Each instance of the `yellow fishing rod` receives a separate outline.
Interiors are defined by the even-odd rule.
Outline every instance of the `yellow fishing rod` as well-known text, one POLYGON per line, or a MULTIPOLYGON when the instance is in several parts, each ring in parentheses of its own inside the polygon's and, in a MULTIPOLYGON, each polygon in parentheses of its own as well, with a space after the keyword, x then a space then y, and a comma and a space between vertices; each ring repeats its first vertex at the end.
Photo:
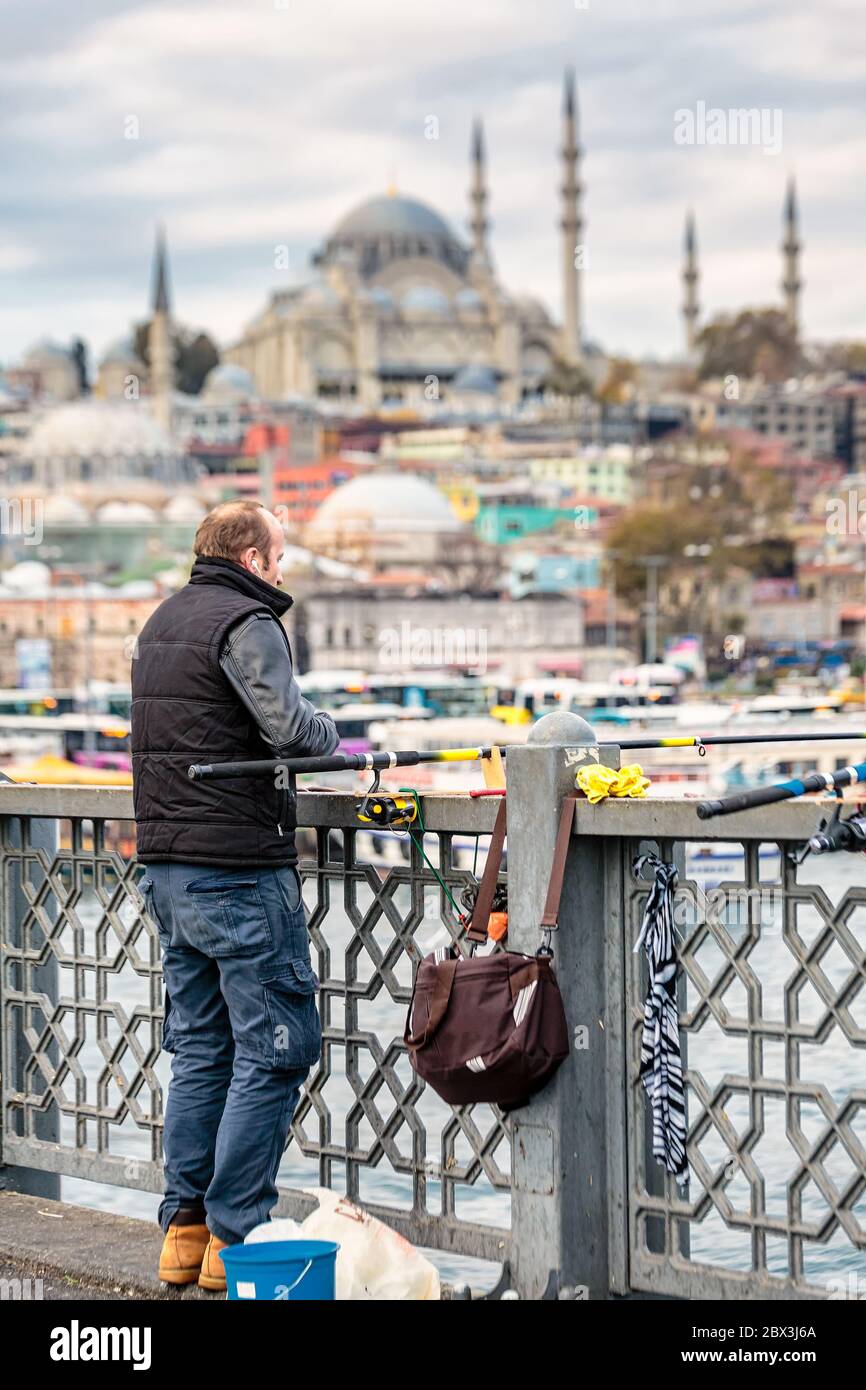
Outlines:
MULTIPOLYGON (((287 774, 302 775, 306 773, 367 770, 384 771, 390 768, 415 766, 423 763, 479 761, 492 757, 491 746, 394 752, 386 751, 357 754, 335 754, 319 757, 254 760, 211 764, 192 764, 187 772, 191 780, 235 778, 249 776, 269 777, 281 769, 287 774)), ((621 739, 605 734, 594 738, 589 746, 605 743, 617 746, 624 751, 694 747, 702 755, 708 747, 737 745, 838 740, 866 738, 866 731, 848 730, 823 730, 773 733, 722 734, 621 739)), ((500 754, 506 756, 506 746, 500 746, 500 754)))
POLYGON ((615 736, 598 740, 614 744, 623 750, 642 750, 693 747, 703 756, 707 747, 749 744, 786 743, 803 741, 852 740, 866 737, 866 732, 855 730, 807 731, 749 734, 726 734, 699 736, 677 736, 618 740, 615 736))

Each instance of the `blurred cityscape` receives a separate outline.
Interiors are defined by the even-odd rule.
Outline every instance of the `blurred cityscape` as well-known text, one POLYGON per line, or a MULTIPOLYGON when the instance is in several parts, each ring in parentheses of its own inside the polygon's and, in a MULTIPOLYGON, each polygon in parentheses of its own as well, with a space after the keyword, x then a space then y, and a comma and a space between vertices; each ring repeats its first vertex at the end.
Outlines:
MULTIPOLYGON (((152 265, 141 264, 141 321, 117 326, 118 340, 93 362, 87 342, 43 339, 0 369, 0 718, 82 713, 125 719, 136 634, 156 604, 187 579, 196 524, 216 501, 250 495, 276 510, 286 527, 286 584, 295 602, 286 620, 304 687, 327 708, 353 707, 358 717, 344 735, 367 747, 385 722, 412 711, 436 718, 496 718, 509 731, 556 704, 633 723, 683 698, 752 701, 777 693, 779 713, 862 704, 866 619, 866 555, 860 517, 866 502, 866 342, 809 342, 801 322, 801 290, 808 271, 795 181, 780 182, 776 283, 767 284, 765 302, 702 316, 699 226, 684 209, 682 245, 671 249, 671 285, 681 284, 682 351, 663 361, 610 355, 593 338, 583 310, 584 191, 576 82, 568 70, 549 136, 559 164, 560 221, 549 237, 561 267, 561 300, 555 307, 513 292, 498 275, 489 218, 486 134, 477 120, 468 140, 468 236, 460 235, 461 208, 439 209, 392 188, 347 211, 322 241, 303 283, 275 291, 234 342, 221 343, 184 319, 184 286, 171 280, 170 229, 156 228, 152 265)), ((7 722, 0 731, 0 762, 20 762, 22 746, 7 722)), ((59 753, 82 753, 69 738, 59 753)))

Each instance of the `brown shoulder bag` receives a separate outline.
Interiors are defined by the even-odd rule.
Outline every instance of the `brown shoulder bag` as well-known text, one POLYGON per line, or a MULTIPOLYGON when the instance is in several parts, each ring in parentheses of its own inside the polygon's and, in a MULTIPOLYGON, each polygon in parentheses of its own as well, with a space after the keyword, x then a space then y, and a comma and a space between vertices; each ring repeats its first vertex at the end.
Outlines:
MULTIPOLYGON (((549 1080, 569 1052, 568 1028, 561 994, 553 971, 550 933, 556 929, 567 853, 574 820, 574 796, 569 796, 563 805, 544 913, 541 918, 542 944, 535 955, 500 950, 486 956, 462 955, 453 947, 442 947, 420 960, 403 1037, 415 1072, 449 1104, 494 1103, 506 1112, 520 1107, 549 1080)), ((500 868, 506 829, 505 797, 501 798, 478 895, 466 933, 471 949, 487 939, 487 923, 500 868)))

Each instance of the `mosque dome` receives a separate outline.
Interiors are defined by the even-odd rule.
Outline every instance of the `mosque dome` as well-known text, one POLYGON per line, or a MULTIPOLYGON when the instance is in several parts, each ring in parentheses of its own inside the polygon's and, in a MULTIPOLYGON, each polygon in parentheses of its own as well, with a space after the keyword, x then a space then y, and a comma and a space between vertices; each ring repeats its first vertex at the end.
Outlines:
POLYGON ((173 496, 163 509, 162 514, 164 520, 175 523, 183 523, 196 524, 205 516, 205 509, 196 498, 188 494, 178 494, 173 496))
POLYGON ((115 497, 120 490, 157 483, 170 489, 192 480, 196 466, 179 451, 148 405, 137 401, 106 401, 91 397, 46 409, 20 445, 12 461, 13 474, 28 485, 38 484, 48 491, 76 491, 79 485, 115 497))
POLYGON ((144 366, 130 337, 123 337, 111 344, 100 360, 100 368, 112 365, 134 365, 140 368, 144 366))
POLYGON ((48 399, 67 401, 77 398, 81 392, 81 383, 78 363, 70 351, 49 339, 45 338, 34 344, 26 353, 23 360, 24 367, 38 375, 39 393, 48 399))
POLYGON ((202 390, 202 398, 207 401, 220 402, 238 402, 248 400, 256 396, 256 391, 252 375, 244 368, 236 364, 226 363, 213 367, 205 378, 202 390))
POLYGON ((308 536, 311 541, 334 534, 394 531, 400 533, 415 529, 425 532, 457 532, 462 528, 447 500, 435 485, 416 475, 399 472, 378 472, 363 476, 358 476, 335 489, 319 507, 308 528, 308 536))
POLYGON ((49 566, 39 561, 22 561, 7 569, 2 575, 2 583, 5 588, 12 591, 30 594, 49 587, 51 579, 51 572, 49 566))
POLYGON ((366 200, 343 217, 332 233, 332 239, 339 243, 361 238, 395 235, 427 235, 449 238, 453 235, 446 221, 430 206, 418 200, 402 196, 378 196, 366 200))
POLYGON ((442 216, 425 202, 400 195, 385 195, 367 199, 344 216, 333 229, 316 261, 320 265, 342 263, 348 251, 363 277, 369 279, 394 261, 422 258, 430 258, 460 275, 464 274, 468 261, 468 251, 442 216))
POLYGON ((515 302, 520 317, 527 323, 549 325, 551 321, 549 313, 541 301, 533 296, 525 295, 518 297, 515 302))
POLYGON ((44 338, 34 343, 24 356, 25 365, 33 367, 43 363, 68 361, 72 363, 72 357, 68 350, 50 339, 44 338))
POLYGON ((448 296, 441 290, 434 286, 427 284, 418 284, 409 289, 403 296, 401 302, 401 307, 404 311, 439 314, 446 314, 450 311, 451 305, 448 296))
POLYGON ((172 442, 162 426, 151 413, 138 402, 112 403, 89 399, 62 405, 44 413, 22 445, 22 454, 28 458, 83 458, 116 455, 153 457, 174 453, 172 442))
POLYGON ((137 502, 111 501, 99 508, 97 516, 100 524, 105 525, 149 525, 155 523, 157 519, 155 511, 144 503, 137 502))
POLYGON ((43 510, 43 519, 45 524, 57 526, 79 526, 87 525, 89 521, 88 511, 83 504, 74 498, 64 494, 54 493, 45 498, 43 510))

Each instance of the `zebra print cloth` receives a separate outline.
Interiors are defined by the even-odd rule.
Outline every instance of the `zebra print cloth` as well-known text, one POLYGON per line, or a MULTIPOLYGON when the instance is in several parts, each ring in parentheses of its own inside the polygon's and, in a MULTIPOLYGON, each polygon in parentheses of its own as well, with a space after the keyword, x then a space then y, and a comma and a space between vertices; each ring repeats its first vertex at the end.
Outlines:
POLYGON ((673 919, 673 895, 677 885, 677 871, 674 865, 662 861, 652 854, 645 854, 635 859, 633 868, 639 878, 645 865, 653 869, 654 879, 647 898, 641 930, 633 952, 645 947, 649 978, 649 988, 645 1004, 639 1076, 651 1103, 653 1156, 684 1186, 690 1181, 686 1152, 686 1117, 676 995, 677 966, 673 919))

